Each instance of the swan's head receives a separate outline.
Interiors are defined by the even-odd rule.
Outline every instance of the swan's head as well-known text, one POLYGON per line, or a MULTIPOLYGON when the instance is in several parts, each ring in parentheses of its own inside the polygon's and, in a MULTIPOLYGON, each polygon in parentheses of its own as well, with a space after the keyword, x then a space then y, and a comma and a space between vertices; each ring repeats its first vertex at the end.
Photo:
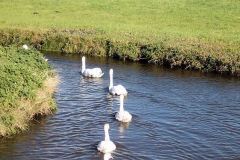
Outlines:
POLYGON ((110 75, 113 75, 113 69, 110 69, 109 72, 110 75))
POLYGON ((105 124, 104 127, 105 132, 106 131, 109 130, 110 126, 109 124, 105 124))
POLYGON ((85 56, 83 56, 82 59, 82 61, 85 61, 85 56))

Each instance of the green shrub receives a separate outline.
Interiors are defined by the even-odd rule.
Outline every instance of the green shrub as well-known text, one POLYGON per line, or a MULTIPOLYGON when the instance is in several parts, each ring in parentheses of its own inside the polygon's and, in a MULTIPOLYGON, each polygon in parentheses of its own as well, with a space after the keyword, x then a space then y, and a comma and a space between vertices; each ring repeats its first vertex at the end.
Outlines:
POLYGON ((20 99, 33 99, 35 96, 35 91, 40 88, 44 79, 46 79, 47 73, 49 69, 49 65, 45 61, 40 53, 35 50, 28 50, 12 48, 12 47, 8 48, 4 48, 0 47, 0 59, 5 62, 0 64, 0 106, 14 106, 16 101, 20 99))
POLYGON ((32 116, 36 114, 49 113, 49 110, 55 110, 56 106, 51 96, 47 102, 39 102, 42 103, 46 103, 41 106, 37 102, 39 98, 38 92, 43 86, 43 82, 51 75, 50 68, 48 64, 44 59, 43 55, 39 52, 33 49, 26 50, 12 46, 13 47, 0 47, 0 136, 4 136, 14 134, 21 130, 26 129, 27 123, 31 120, 32 116), (46 107, 44 111, 41 110, 41 107, 46 107))

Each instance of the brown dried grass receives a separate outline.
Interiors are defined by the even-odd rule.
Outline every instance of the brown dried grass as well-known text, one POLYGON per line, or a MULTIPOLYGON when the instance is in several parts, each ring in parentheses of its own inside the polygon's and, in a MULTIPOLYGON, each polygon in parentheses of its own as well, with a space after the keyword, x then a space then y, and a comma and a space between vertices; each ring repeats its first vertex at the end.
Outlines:
POLYGON ((13 123, 10 128, 0 123, 0 136, 5 137, 27 130, 29 127, 30 120, 31 121, 35 119, 35 117, 50 115, 56 110, 56 106, 54 101, 53 99, 53 95, 57 88, 57 86, 59 82, 59 77, 56 75, 52 77, 48 77, 44 82, 43 87, 38 90, 36 96, 37 97, 33 100, 29 100, 23 99, 18 101, 18 106, 15 107, 11 109, 8 113, 14 120, 14 125, 13 123))

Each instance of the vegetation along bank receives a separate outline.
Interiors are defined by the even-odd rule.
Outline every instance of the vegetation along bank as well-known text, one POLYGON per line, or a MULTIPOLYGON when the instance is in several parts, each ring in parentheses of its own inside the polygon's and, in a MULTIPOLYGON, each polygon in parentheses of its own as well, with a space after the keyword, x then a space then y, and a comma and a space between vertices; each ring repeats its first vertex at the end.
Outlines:
POLYGON ((0 47, 0 137, 7 137, 25 130, 28 129, 29 122, 37 117, 50 114, 55 110, 56 110, 56 106, 52 96, 56 87, 58 80, 57 76, 53 72, 41 53, 33 49, 26 50, 21 48, 13 47, 0 47))
POLYGON ((226 74, 234 76, 240 76, 240 46, 237 44, 231 44, 216 42, 206 42, 199 39, 162 39, 154 42, 150 41, 142 41, 132 38, 133 39, 118 40, 111 38, 105 34, 92 30, 93 31, 81 30, 57 30, 53 29, 47 30, 39 30, 7 29, 2 29, 0 32, 0 45, 6 46, 14 44, 19 46, 25 43, 30 45, 39 50, 56 51, 60 53, 73 54, 85 54, 93 56, 100 56, 111 57, 123 60, 137 61, 142 62, 153 63, 173 68, 180 68, 190 70, 198 70, 204 72, 213 72, 222 74, 226 74))
POLYGON ((240 68, 240 35, 239 18, 240 12, 239 8, 240 4, 239 0, 164 0, 140 0, 136 1, 128 0, 121 0, 117 1, 109 0, 102 1, 98 0, 76 0, 72 1, 46 0, 11 0, 13 1, 2 0, 0 3, 0 41, 3 45, 16 44, 20 46, 23 42, 32 45, 38 49, 53 51, 54 50, 66 53, 78 53, 92 55, 113 57, 126 60, 147 62, 177 68, 193 70, 199 70, 205 72, 213 72, 230 75, 239 76, 240 68))

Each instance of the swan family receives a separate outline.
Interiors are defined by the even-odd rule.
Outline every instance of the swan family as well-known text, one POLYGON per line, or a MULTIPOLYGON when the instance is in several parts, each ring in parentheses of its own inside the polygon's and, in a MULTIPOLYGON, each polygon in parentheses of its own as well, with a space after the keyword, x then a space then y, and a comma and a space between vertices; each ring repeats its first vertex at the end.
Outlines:
MULTIPOLYGON (((119 84, 114 86, 113 83, 113 69, 110 69, 109 72, 109 82, 110 80, 109 87, 109 93, 114 96, 119 96, 119 100, 120 104, 118 112, 115 114, 115 118, 116 120, 124 123, 128 123, 131 122, 132 118, 132 116, 128 111, 124 110, 124 96, 127 96, 128 93, 125 87, 124 86, 119 84)), ((111 159, 111 153, 116 149, 116 145, 110 140, 109 129, 110 129, 110 125, 109 124, 105 124, 104 127, 104 140, 98 143, 97 150, 103 153, 104 153, 104 159, 111 159)), ((82 76, 90 78, 99 78, 103 76, 104 74, 101 69, 102 68, 97 68, 87 69, 86 66, 86 59, 84 55, 82 58, 82 68, 81 72, 82 76)))
MULTIPOLYGON (((115 119, 121 122, 126 123, 131 122, 132 118, 132 116, 128 111, 124 110, 124 96, 127 96, 128 93, 125 87, 124 86, 119 84, 114 86, 113 83, 113 69, 110 69, 109 72, 110 83, 109 84, 109 93, 114 96, 119 96, 120 105, 119 108, 118 112, 115 115, 115 119)), ((108 160, 112 158, 111 153, 116 149, 116 145, 110 140, 109 129, 110 129, 110 125, 109 124, 105 124, 104 127, 104 140, 99 143, 97 147, 97 150, 103 153, 104 153, 104 160, 108 160)), ((90 68, 92 69, 86 68, 86 59, 84 55, 82 58, 82 65, 81 72, 82 76, 90 78, 101 78, 104 74, 101 69, 102 68, 90 68)), ((25 50, 29 50, 29 49, 28 45, 25 44, 21 47, 25 50)), ((44 57, 42 58, 46 61, 48 61, 48 59, 44 57)))
MULTIPOLYGON (((110 69, 109 72, 110 83, 109 84, 109 93, 114 96, 119 96, 120 105, 119 108, 118 112, 115 115, 115 119, 121 122, 126 123, 131 122, 132 118, 132 116, 128 111, 124 110, 124 96, 127 96, 128 93, 125 87, 119 84, 114 86, 113 83, 113 69, 110 69)), ((104 160, 108 160, 112 158, 111 153, 116 149, 116 145, 110 140, 109 129, 110 129, 110 125, 109 124, 105 124, 104 127, 104 140, 99 143, 97 147, 97 150, 103 153, 104 153, 104 160)), ((81 72, 82 76, 90 78, 101 78, 104 74, 101 69, 102 68, 92 68, 90 69, 86 68, 86 59, 84 55, 82 58, 82 65, 81 72)), ((23 49, 28 50, 29 48, 25 43, 22 47, 23 49)), ((44 57, 43 57, 45 61, 48 61, 48 59, 44 57)))
MULTIPOLYGON (((110 69, 109 72, 110 81, 109 86, 109 93, 114 96, 119 96, 120 100, 119 98, 120 103, 119 110, 116 114, 115 117, 115 119, 121 122, 127 123, 131 121, 132 120, 132 116, 128 111, 124 110, 124 96, 127 96, 128 93, 125 87, 119 84, 114 86, 113 83, 113 69, 110 69)), ((108 160, 112 158, 111 153, 116 149, 116 145, 110 140, 109 129, 110 129, 110 125, 109 124, 105 124, 104 127, 104 140, 99 143, 97 147, 98 151, 104 153, 104 160, 108 160)), ((81 73, 84 77, 93 78, 101 78, 104 74, 101 69, 102 68, 94 68, 90 69, 86 68, 86 59, 84 55, 82 58, 82 64, 81 73)), ((23 49, 28 50, 29 48, 25 43, 22 47, 23 49)), ((48 59, 44 57, 43 57, 45 61, 48 61, 48 59)))

